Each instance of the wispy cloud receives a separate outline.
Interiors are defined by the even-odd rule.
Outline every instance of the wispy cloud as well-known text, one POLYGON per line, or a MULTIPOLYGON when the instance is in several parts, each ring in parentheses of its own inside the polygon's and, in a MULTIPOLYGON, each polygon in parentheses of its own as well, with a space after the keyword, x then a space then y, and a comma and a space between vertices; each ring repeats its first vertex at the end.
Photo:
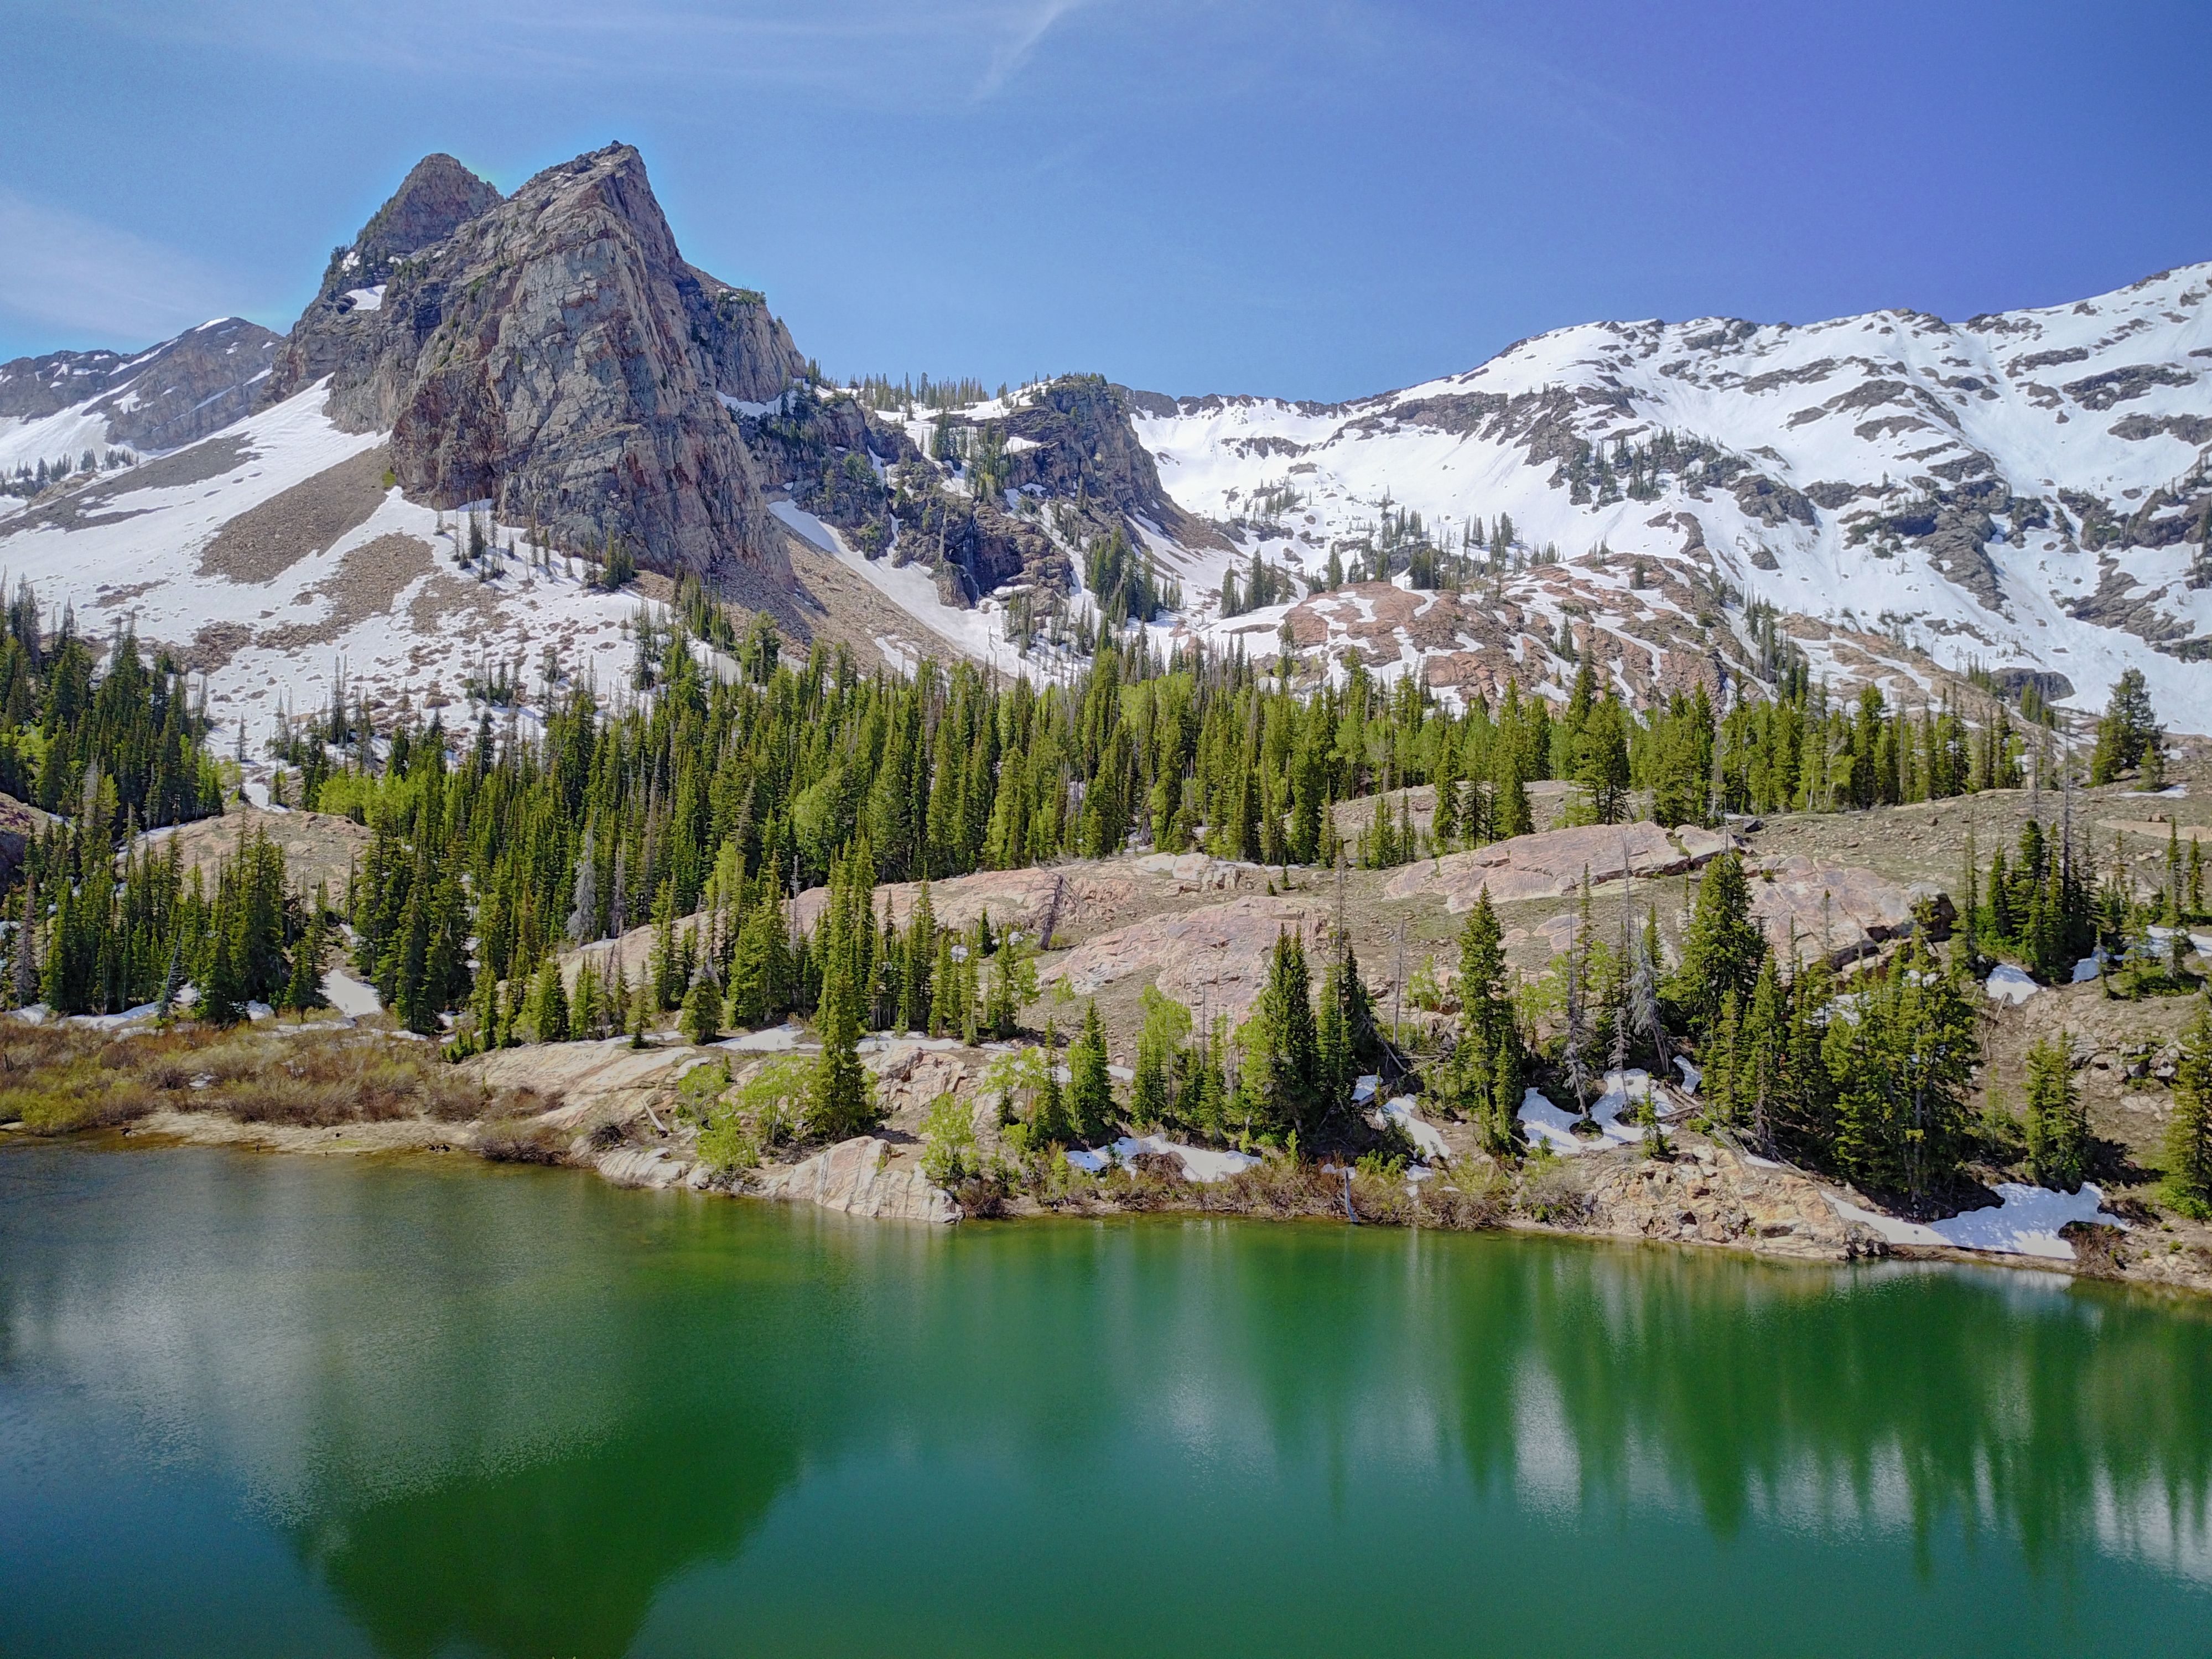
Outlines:
POLYGON ((781 0, 637 0, 617 8, 592 0, 390 0, 373 9, 297 5, 288 0, 208 0, 181 9, 155 0, 115 0, 92 18, 96 24, 183 43, 395 74, 508 82, 677 76, 720 83, 836 90, 840 95, 910 103, 944 96, 987 98, 1008 85, 1060 20, 1096 0, 819 0, 799 7, 781 0))
POLYGON ((159 339, 234 308, 237 295, 220 271, 175 250, 0 187, 0 313, 45 326, 85 331, 100 343, 119 345, 159 339))
POLYGON ((978 99, 986 98, 999 91, 1024 64, 1043 38, 1062 17, 1081 8, 1088 0, 1043 0, 1031 8, 1025 16, 1017 16, 1012 31, 994 51, 975 94, 978 99))

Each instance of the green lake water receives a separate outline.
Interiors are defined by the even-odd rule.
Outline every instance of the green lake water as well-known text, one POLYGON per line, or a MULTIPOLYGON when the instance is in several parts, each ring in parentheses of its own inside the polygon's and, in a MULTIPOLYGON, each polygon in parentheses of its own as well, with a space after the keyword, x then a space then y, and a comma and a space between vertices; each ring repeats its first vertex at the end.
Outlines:
POLYGON ((2212 1652, 2212 1321, 2203 1309, 2026 1273, 1885 1267, 1787 1269, 1710 1255, 1524 1238, 1164 1218, 923 1227, 854 1222, 807 1209, 614 1190, 585 1176, 433 1160, 372 1161, 21 1145, 0 1151, 0 1654, 27 1655, 2174 1655, 2212 1652))

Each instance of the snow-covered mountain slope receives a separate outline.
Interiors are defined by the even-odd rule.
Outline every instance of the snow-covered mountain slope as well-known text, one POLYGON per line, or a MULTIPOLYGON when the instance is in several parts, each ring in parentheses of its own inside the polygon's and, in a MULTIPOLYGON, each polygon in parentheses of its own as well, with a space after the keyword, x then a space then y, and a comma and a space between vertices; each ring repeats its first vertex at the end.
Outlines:
POLYGON ((147 454, 180 447, 227 426, 252 408, 255 387, 266 379, 282 337, 240 318, 215 319, 133 356, 112 351, 64 351, 0 364, 0 479, 62 463, 75 470, 88 453, 103 467, 115 452, 147 454))
MULTIPOLYGON (((165 645, 204 678, 222 749, 242 723, 250 752, 258 754, 283 709, 304 714, 327 708, 334 679, 342 671, 350 691, 390 715, 404 698, 416 711, 446 707, 448 726, 475 718, 465 703, 469 682, 520 666, 526 698, 540 693, 548 649, 562 679, 617 691, 629 684, 638 595, 601 592, 556 552, 539 568, 525 544, 486 581, 460 566, 466 520, 411 503, 389 482, 386 434, 344 433, 324 414, 321 384, 198 443, 26 507, 0 497, 0 567, 9 583, 26 580, 51 612, 71 606, 79 632, 102 638, 128 626, 146 646, 165 645)), ((520 526, 491 526, 501 546, 520 537, 520 526)))
MULTIPOLYGON (((1468 373, 1336 406, 1238 397, 1134 398, 1136 429, 1169 492, 1185 510, 1234 526, 1242 549, 1309 575, 1408 532, 1400 514, 1419 514, 1418 537, 1457 551, 1473 520, 1486 542, 1510 516, 1516 568, 1554 550, 1560 563, 1534 571, 1544 583, 1631 592, 1629 571, 1717 579, 1745 599, 1917 647, 1944 665, 2029 665, 2066 677, 2077 705, 2097 705, 2123 666, 2142 665, 2161 708, 2183 729, 2212 728, 2212 563, 2204 548, 2212 480, 2212 266, 2197 264, 2071 306, 1977 318, 1956 325, 1918 313, 1888 312, 1804 326, 1713 320, 1582 325, 1521 343, 1468 373)), ((1226 557, 1186 559, 1185 581, 1218 583, 1226 557)))
POLYGON ((472 673, 522 659, 534 698, 549 647, 568 677, 624 684, 638 598, 590 589, 561 552, 463 568, 453 515, 471 504, 576 556, 621 544, 647 572, 700 575, 799 636, 836 639, 898 665, 944 648, 1041 678, 1073 672, 1098 630, 1090 580, 1116 617, 1150 605, 1160 647, 1194 638, 1270 657, 1288 643, 1300 674, 1343 673, 1346 655, 1462 696, 1564 687, 1584 661, 1638 700, 1696 682, 1726 695, 1800 653, 1842 693, 1872 681, 1909 702, 1952 695, 1968 665, 2037 673, 2045 694, 2088 709, 2133 665, 2175 729, 2212 732, 2212 265, 2190 266, 2080 304, 1948 322, 1899 311, 1797 327, 1725 320, 1582 325, 1521 343, 1468 373, 1339 405, 1231 396, 1173 399, 1072 374, 949 410, 927 388, 823 387, 760 295, 718 283, 684 262, 634 149, 617 144, 542 173, 507 199, 447 157, 429 156, 344 249, 289 338, 228 319, 139 354, 66 352, 0 365, 0 471, 69 459, 73 471, 27 502, 0 492, 0 568, 100 633, 128 621, 207 673, 214 712, 248 728, 322 702, 337 670, 385 704, 459 702, 472 673), (120 448, 141 463, 84 478, 75 465, 120 448))

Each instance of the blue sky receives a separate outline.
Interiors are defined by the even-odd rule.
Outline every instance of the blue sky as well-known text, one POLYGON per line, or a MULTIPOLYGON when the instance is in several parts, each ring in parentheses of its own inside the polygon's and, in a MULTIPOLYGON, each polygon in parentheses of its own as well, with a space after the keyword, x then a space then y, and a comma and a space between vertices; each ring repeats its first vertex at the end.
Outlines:
POLYGON ((1521 336, 1592 318, 1726 314, 1797 321, 1894 305, 1953 316, 2081 297, 2212 252, 2212 5, 2192 3, 1686 3, 1412 4, 1358 0, 827 0, 779 5, 694 0, 401 0, 310 6, 251 0, 9 0, 0 119, 0 357, 65 346, 140 344, 223 312, 287 327, 324 264, 423 152, 447 149, 501 185, 615 137, 639 144, 687 257, 729 280, 763 288, 803 349, 833 372, 972 374, 991 382, 1079 368, 1172 393, 1240 390, 1334 399, 1469 367, 1521 336))

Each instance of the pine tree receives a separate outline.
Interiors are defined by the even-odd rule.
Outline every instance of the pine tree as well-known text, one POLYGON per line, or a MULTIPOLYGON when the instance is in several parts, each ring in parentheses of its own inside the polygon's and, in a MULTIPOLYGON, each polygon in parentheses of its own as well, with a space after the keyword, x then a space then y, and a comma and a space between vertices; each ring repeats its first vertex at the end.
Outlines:
POLYGON ((2098 723, 2095 747, 2092 757, 2090 781, 2094 787, 2111 783, 2120 774, 2143 763, 2149 752, 2160 747, 2161 734, 2149 698, 2145 675, 2137 667, 2124 670, 2112 691, 2106 713, 2098 723))
POLYGON ((606 1007, 598 969, 592 957, 586 953, 580 961, 574 986, 570 997, 570 1029, 576 1040, 595 1040, 605 1035, 606 1007))
POLYGON ((703 964, 695 974, 681 1012, 680 1028, 684 1036, 695 1045, 705 1045, 719 1039, 723 999, 720 989, 703 964))
POLYGON ((1837 1166, 1848 1176, 1878 1189, 1905 1193, 1917 1205, 1953 1180, 1966 1142, 1965 1092, 1979 1055, 1975 1011, 1955 973, 1937 961, 1923 941, 1909 937, 1885 975, 1858 991, 1856 1006, 1841 1017, 1828 1017, 1823 1044, 1825 1062, 1836 1092, 1838 1117, 1832 1152, 1837 1166))
POLYGON ((1042 1048, 1043 1074, 1033 1103, 1030 1127, 1030 1144, 1040 1148, 1063 1148, 1075 1138, 1075 1127, 1071 1120, 1067 1102, 1059 1077, 1058 1035, 1055 1023, 1048 1021, 1042 1048))
POLYGON ((823 986, 817 1022, 822 1048, 807 1110, 808 1133, 821 1139, 841 1140, 865 1132, 878 1121, 871 1080, 857 1058, 866 981, 873 964, 865 943, 873 936, 868 903, 872 890, 872 865, 863 850, 844 863, 833 890, 823 953, 823 986))
POLYGON ((15 940, 12 986, 14 1006, 25 1008, 35 1001, 41 977, 37 952, 37 936, 41 917, 38 897, 36 868, 27 871, 15 940))
POLYGON ((933 929, 936 933, 934 958, 927 973, 930 990, 927 1024, 931 1036, 940 1036, 960 1033, 968 1023, 966 984, 960 970, 963 964, 953 957, 953 936, 951 929, 933 929))
POLYGON ((569 1040, 569 1011, 562 976, 556 961, 549 956, 541 964, 531 990, 528 1017, 536 1042, 542 1043, 564 1042, 569 1040))
POLYGON ((1495 836, 1501 841, 1533 833, 1533 816, 1515 743, 1510 740, 1499 745, 1504 751, 1497 762, 1494 797, 1491 812, 1495 836))
POLYGON ((210 931, 203 966, 199 972, 198 999, 194 1015, 200 1022, 220 1027, 234 1025, 245 1018, 240 980, 229 928, 224 926, 225 918, 219 906, 215 925, 210 931))
POLYGON ((1565 1030, 1563 1034, 1561 1063, 1567 1084, 1576 1097, 1577 1114, 1588 1115, 1590 1089, 1589 1056, 1594 1036, 1589 1017, 1589 965, 1594 941, 1589 872, 1585 866, 1581 884, 1576 928, 1565 957, 1565 1030))
POLYGON ((1068 1052, 1071 1079, 1067 1101, 1077 1134, 1087 1145, 1103 1140, 1109 1133, 1115 1112, 1104 1032, 1095 1001, 1087 1005, 1081 1033, 1068 1052))
POLYGON ((898 1005, 894 1026, 899 1030, 915 1031, 930 1027, 933 1007, 932 988, 934 959, 940 947, 927 878, 921 881, 909 919, 898 1005))
POLYGON ((1673 999, 1688 1017, 1692 1029, 1702 1034, 1712 1029, 1725 995, 1733 989, 1741 1000, 1750 996, 1767 948, 1763 935, 1752 916, 1751 896, 1740 858, 1731 852, 1712 860, 1701 878, 1689 926, 1682 939, 1682 959, 1674 982, 1673 999))
POLYGON ((1763 959, 1750 999, 1743 1005, 1732 1052, 1729 1056, 1728 1097, 1739 1116, 1747 1116, 1755 1144, 1771 1152, 1776 1146, 1776 1118, 1784 1097, 1784 1067, 1790 1043, 1787 1000, 1775 962, 1771 953, 1763 959))
POLYGON ((1154 1129, 1167 1122, 1174 1108, 1175 1073, 1177 1059, 1189 1034, 1192 1022, 1187 1010, 1152 987, 1146 987, 1141 1001, 1143 1021, 1130 1097, 1130 1119, 1140 1133, 1154 1129))
POLYGON ((303 1013, 309 1009, 326 1006, 327 1000, 322 987, 328 948, 325 923, 327 890, 319 886, 306 931, 293 952, 290 975, 278 1007, 303 1013))
POLYGON ((1440 736, 1437 764, 1431 778, 1434 802, 1430 831, 1432 850, 1439 854, 1452 851, 1459 833, 1459 795, 1461 778, 1458 748, 1448 727, 1440 736))
POLYGON ((1583 807, 1590 823, 1617 823, 1625 818, 1630 781, 1630 769, 1622 712, 1609 696, 1598 701, 1573 738, 1574 780, 1583 793, 1583 807))
POLYGON ((2212 1014, 2202 1007, 2183 1034, 2180 1055, 2172 1089, 2172 1115, 2165 1138, 2166 1194, 2169 1202, 2179 1212, 2200 1219, 2212 1218, 2212 1014))
POLYGON ((2065 1190, 2078 1189, 2085 1177, 2088 1147, 2087 1124, 2073 1079, 2067 1047, 2045 1039, 2029 1048, 2026 1063, 2027 1141, 2030 1176, 2038 1184, 2065 1190))
POLYGON ((1280 1136, 1303 1131, 1310 1135, 1317 1122, 1319 1101, 1315 1084, 1318 1057, 1317 1033, 1311 1005, 1308 969, 1300 936, 1286 929, 1280 931, 1271 958, 1268 979, 1241 1035, 1245 1054, 1239 1085, 1247 1091, 1253 1121, 1262 1133, 1280 1136))

